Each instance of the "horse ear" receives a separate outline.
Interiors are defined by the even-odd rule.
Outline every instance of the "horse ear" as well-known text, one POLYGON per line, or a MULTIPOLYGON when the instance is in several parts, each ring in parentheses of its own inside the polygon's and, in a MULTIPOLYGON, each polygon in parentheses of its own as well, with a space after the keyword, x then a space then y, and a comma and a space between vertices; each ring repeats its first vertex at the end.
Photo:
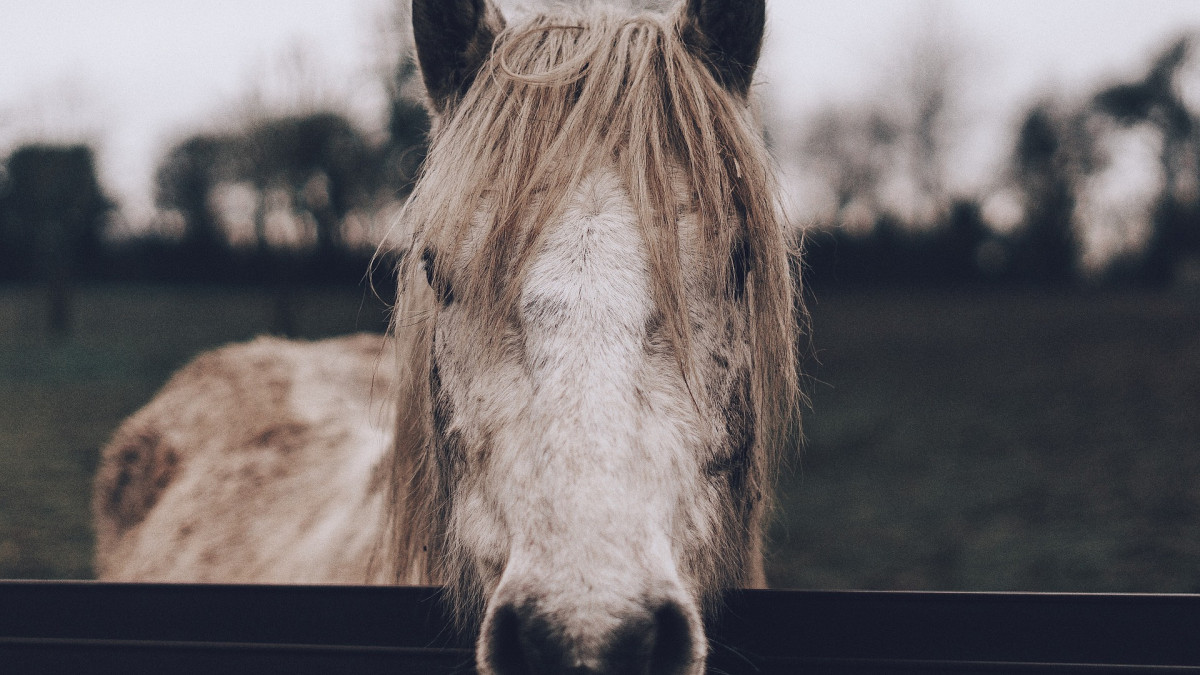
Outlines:
POLYGON ((489 56, 495 38, 505 27, 504 18, 490 0, 412 0, 412 22, 418 60, 433 111, 442 115, 466 93, 483 64, 489 56))
POLYGON ((716 79, 731 92, 743 96, 747 95, 760 54, 765 25, 765 0, 686 0, 679 22, 680 35, 686 45, 704 61, 716 79))

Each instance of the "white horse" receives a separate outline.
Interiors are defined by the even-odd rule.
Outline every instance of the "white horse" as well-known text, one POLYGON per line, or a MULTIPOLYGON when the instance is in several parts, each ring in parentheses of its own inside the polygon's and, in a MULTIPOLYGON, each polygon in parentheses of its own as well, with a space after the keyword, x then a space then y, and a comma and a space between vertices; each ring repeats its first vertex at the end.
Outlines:
POLYGON ((478 633, 477 665, 484 675, 536 673, 701 673, 708 653, 703 623, 723 588, 764 584, 761 537, 774 457, 795 426, 797 317, 790 253, 766 150, 748 99, 764 26, 764 0, 687 0, 669 14, 562 9, 510 26, 489 0, 414 0, 412 16, 418 56, 435 121, 427 163, 403 216, 413 235, 400 264, 400 298, 390 339, 361 336, 312 344, 264 339, 206 354, 181 371, 149 405, 126 422, 104 453, 95 493, 98 574, 108 580, 446 584, 460 618, 478 633))

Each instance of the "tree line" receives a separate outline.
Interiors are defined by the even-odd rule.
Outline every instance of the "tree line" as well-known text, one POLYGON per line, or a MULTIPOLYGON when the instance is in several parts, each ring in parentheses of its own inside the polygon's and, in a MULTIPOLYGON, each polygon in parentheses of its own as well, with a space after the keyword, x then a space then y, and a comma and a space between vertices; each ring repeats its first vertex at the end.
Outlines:
MULTIPOLYGON (((119 213, 118 204, 103 190, 93 149, 87 144, 28 143, 0 161, 0 281, 40 282, 47 289, 51 332, 66 332, 73 285, 83 280, 257 284, 275 287, 277 331, 290 333, 292 287, 308 283, 362 283, 377 242, 371 226, 409 193, 423 159, 429 120, 420 99, 415 64, 402 47, 386 72, 387 110, 385 133, 370 135, 343 113, 324 107, 248 115, 241 123, 219 130, 197 130, 170 144, 160 158, 153 176, 155 223, 131 236, 106 236, 119 213)), ((375 272, 387 276, 386 265, 375 272)))
POLYGON ((1109 83, 1076 103, 1049 96, 1030 105, 1019 118, 1007 156, 993 183, 976 194, 954 194, 946 187, 947 129, 955 83, 952 57, 936 44, 917 49, 900 99, 859 104, 850 109, 831 107, 818 116, 793 151, 806 158, 834 206, 808 233, 805 258, 810 277, 817 285, 891 283, 1070 285, 1079 283, 1169 285, 1187 265, 1200 261, 1200 119, 1186 102, 1185 89, 1199 61, 1193 39, 1185 36, 1164 48, 1140 77, 1109 83), (1157 150, 1157 158, 1141 170, 1158 175, 1150 192, 1122 201, 1104 201, 1104 177, 1115 174, 1130 153, 1119 142, 1129 136, 1157 150), (1105 227, 1124 243, 1088 261, 1087 230, 1105 227), (1016 217, 999 228, 986 214, 989 198, 1004 196, 1016 217), (907 194, 905 199, 888 201, 897 191, 907 194))
POLYGON ((20 280, 44 275, 43 263, 52 256, 87 277, 173 280, 255 281, 260 269, 270 277, 270 263, 288 259, 318 280, 339 278, 337 273, 321 274, 327 265, 370 254, 354 231, 355 220, 368 219, 387 205, 402 200, 410 190, 423 157, 429 119, 411 84, 417 73, 411 59, 402 58, 395 65, 389 90, 387 122, 382 138, 366 133, 344 113, 320 107, 287 112, 250 114, 240 123, 222 129, 195 131, 170 144, 160 157, 153 176, 154 222, 132 237, 103 237, 118 205, 101 190, 93 149, 86 145, 29 144, 18 148, 0 166, 0 280, 20 280))
MULTIPOLYGON (((1183 90, 1196 47, 1185 37, 1164 48, 1140 77, 1109 84, 1076 104, 1048 97, 1029 106, 1017 124, 1007 158, 994 183, 978 194, 956 194, 947 185, 947 164, 956 149, 948 134, 957 87, 954 52, 943 43, 928 41, 914 50, 899 97, 831 108, 807 121, 797 144, 776 143, 776 153, 798 156, 817 174, 834 207, 806 236, 806 273, 818 285, 878 283, 1070 285, 1085 275, 1111 283, 1168 284, 1182 263, 1200 256, 1200 121, 1188 105, 1183 90), (1149 227, 1137 243, 1088 269, 1083 238, 1096 179, 1121 158, 1110 141, 1133 131, 1156 140, 1159 183, 1143 214, 1149 227), (990 193, 1006 193, 1019 208, 1019 218, 1001 229, 986 214, 990 193)), ((254 117, 221 131, 196 131, 168 146, 154 174, 154 197, 161 228, 116 241, 103 235, 118 206, 101 188, 93 150, 85 145, 28 144, 15 150, 0 165, 0 280, 42 280, 49 293, 51 324, 61 329, 69 322, 69 299, 73 280, 189 281, 272 284, 278 288, 282 331, 286 331, 290 287, 304 282, 360 282, 372 252, 356 225, 403 199, 420 169, 429 121, 419 99, 413 60, 400 56, 389 66, 387 129, 381 138, 369 136, 345 115, 324 108, 254 117)))

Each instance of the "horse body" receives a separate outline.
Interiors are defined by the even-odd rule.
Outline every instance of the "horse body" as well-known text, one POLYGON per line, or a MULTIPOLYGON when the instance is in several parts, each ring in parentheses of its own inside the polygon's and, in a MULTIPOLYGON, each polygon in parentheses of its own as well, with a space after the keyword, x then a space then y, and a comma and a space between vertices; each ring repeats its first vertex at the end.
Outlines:
POLYGON ((761 534, 775 449, 790 429, 796 395, 794 302, 788 244, 776 204, 768 158, 747 97, 764 21, 761 0, 689 0, 672 14, 563 9, 510 27, 489 0, 413 0, 414 35, 434 121, 429 157, 403 216, 412 233, 400 266, 400 291, 391 340, 364 337, 308 344, 263 340, 206 355, 177 375, 152 403, 126 423, 106 450, 97 484, 98 571, 107 579, 445 584, 463 625, 478 631, 477 666, 486 675, 537 673, 699 673, 706 659, 703 622, 723 587, 763 585, 761 534))

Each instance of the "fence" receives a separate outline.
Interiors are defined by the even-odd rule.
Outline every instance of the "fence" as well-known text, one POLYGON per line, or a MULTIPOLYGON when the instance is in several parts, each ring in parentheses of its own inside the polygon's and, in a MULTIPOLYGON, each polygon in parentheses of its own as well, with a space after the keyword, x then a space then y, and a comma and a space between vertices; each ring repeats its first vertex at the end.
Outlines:
MULTIPOLYGON (((415 673, 467 675, 473 673, 470 641, 456 635, 441 608, 438 588, 175 585, 0 581, 0 673, 254 673, 415 673)), ((761 591, 730 592, 722 615, 710 628, 712 673, 847 675, 928 673, 1200 673, 1200 596, 761 591)))

